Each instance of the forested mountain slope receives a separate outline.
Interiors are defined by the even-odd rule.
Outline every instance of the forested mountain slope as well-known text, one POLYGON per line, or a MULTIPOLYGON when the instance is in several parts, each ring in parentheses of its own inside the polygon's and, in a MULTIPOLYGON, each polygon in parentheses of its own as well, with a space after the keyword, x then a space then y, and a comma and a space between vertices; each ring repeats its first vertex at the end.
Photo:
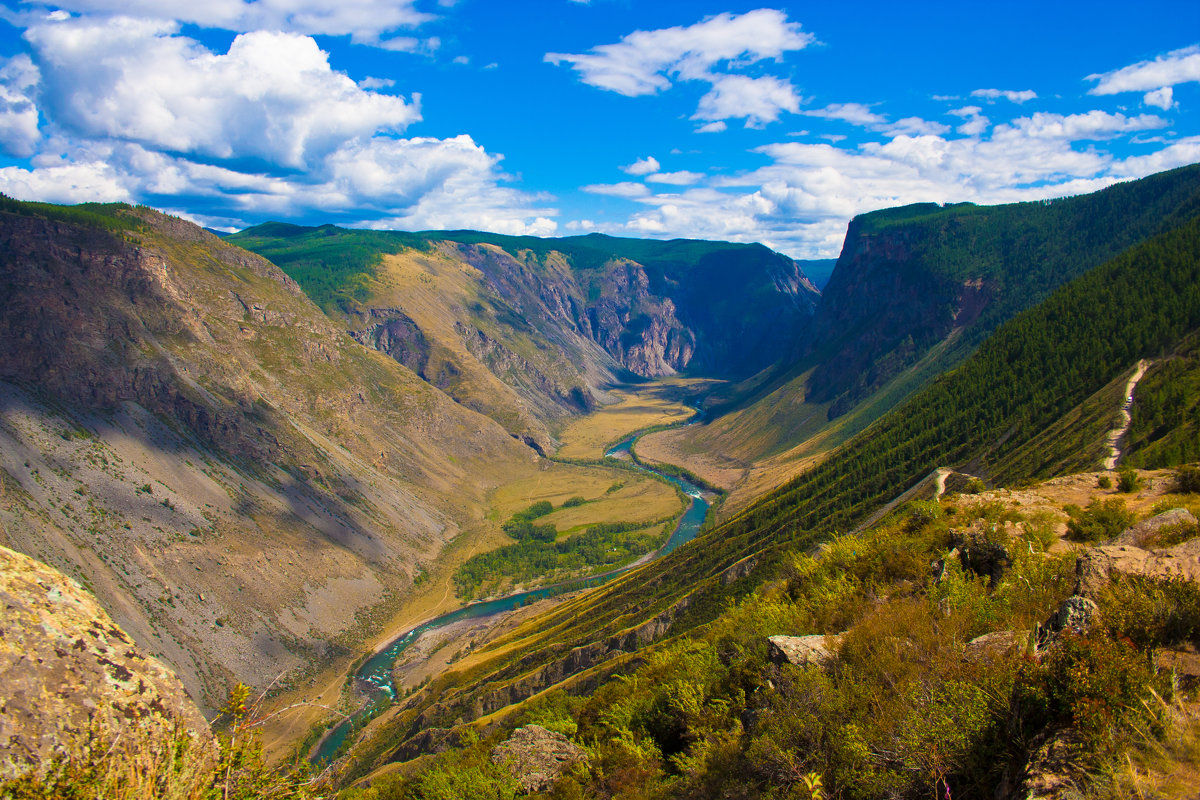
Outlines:
POLYGON ((1200 211, 1200 164, 1117 185, 1093 194, 1041 202, 994 206, 921 204, 863 214, 850 223, 843 250, 806 335, 791 358, 724 399, 714 398, 712 425, 658 435, 657 453, 665 460, 682 463, 731 489, 740 483, 734 505, 743 505, 753 492, 775 487, 802 464, 844 441, 965 358, 1001 323, 1046 298, 1053 290, 1143 240, 1181 225, 1200 211))

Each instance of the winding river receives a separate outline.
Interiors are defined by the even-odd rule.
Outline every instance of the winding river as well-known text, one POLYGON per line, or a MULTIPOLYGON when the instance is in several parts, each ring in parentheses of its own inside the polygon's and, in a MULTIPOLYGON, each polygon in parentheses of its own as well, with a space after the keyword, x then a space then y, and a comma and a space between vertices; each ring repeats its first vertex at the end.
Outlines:
MULTIPOLYGON (((456 610, 431 619, 404 633, 368 659, 354 672, 354 682, 357 689, 370 699, 359 712, 328 731, 310 754, 310 761, 315 764, 328 762, 363 718, 395 700, 391 678, 392 666, 399 655, 423 634, 464 619, 482 618, 513 610, 528 602, 555 595, 601 585, 624 572, 665 555, 693 538, 699 530, 711 505, 701 489, 685 479, 665 474, 634 461, 637 468, 664 478, 678 487, 690 497, 691 501, 668 540, 650 559, 640 559, 629 565, 610 572, 516 593, 496 599, 472 603, 456 610)), ((605 453, 605 457, 628 457, 638 435, 625 439, 605 453)))

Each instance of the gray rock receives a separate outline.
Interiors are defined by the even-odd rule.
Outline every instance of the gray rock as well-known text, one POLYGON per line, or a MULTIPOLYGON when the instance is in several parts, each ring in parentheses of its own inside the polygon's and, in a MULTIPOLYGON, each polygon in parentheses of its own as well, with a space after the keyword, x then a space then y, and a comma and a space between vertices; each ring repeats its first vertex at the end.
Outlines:
POLYGON ((527 725, 514 731, 510 737, 491 751, 491 759, 494 764, 507 765, 526 793, 539 792, 551 788, 565 770, 574 764, 587 762, 586 752, 563 735, 536 725, 527 725))
POLYGON ((1113 574, 1120 574, 1162 579, 1181 579, 1200 583, 1200 539, 1193 539, 1170 548, 1157 550, 1148 550, 1126 545, 1105 545, 1094 548, 1079 557, 1076 566, 1076 594, 1095 598, 1109 582, 1113 574))
POLYGON ((1131 526, 1108 543, 1112 545, 1122 545, 1138 547, 1144 547, 1148 539, 1164 527, 1178 525, 1198 525, 1197 518, 1187 510, 1183 508, 1175 508, 1131 526))
POLYGON ((835 656, 827 647, 827 641, 835 646, 841 639, 841 634, 828 637, 824 635, 794 636, 777 635, 769 637, 769 657, 774 663, 801 666, 823 666, 835 656))
POLYGON ((997 659, 1023 650, 1028 640, 1028 633, 1008 630, 984 634, 971 640, 965 646, 963 656, 965 660, 974 663, 993 661, 997 659))
POLYGON ((1042 649, 1054 642, 1062 632, 1067 631, 1079 634, 1086 632, 1096 620, 1099 614, 1099 609, 1095 602, 1088 598, 1080 595, 1073 595, 1065 600, 1043 625, 1039 626, 1037 634, 1038 648, 1042 649))

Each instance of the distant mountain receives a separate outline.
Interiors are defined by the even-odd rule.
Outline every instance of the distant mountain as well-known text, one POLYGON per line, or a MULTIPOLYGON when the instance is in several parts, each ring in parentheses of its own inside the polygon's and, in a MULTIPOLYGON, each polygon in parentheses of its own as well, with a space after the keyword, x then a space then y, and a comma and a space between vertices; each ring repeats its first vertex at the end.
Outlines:
POLYGON ((615 238, 598 234, 560 239, 503 236, 472 231, 386 232, 267 223, 230 236, 227 240, 274 260, 361 342, 385 352, 461 402, 500 421, 509 432, 544 450, 553 447, 552 429, 559 418, 591 409, 613 381, 658 377, 681 371, 743 376, 767 367, 797 346, 820 296, 795 261, 761 246, 687 240, 657 241, 615 238))
POLYGON ((796 262, 818 290, 823 292, 837 263, 837 259, 800 260, 796 262))

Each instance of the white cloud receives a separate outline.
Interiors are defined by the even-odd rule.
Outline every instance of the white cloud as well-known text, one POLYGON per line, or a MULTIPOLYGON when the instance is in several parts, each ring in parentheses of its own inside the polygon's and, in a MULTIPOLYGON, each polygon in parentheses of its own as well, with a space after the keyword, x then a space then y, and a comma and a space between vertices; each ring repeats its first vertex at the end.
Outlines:
POLYGON ((1173 99, 1173 90, 1171 86, 1166 86, 1159 89, 1145 93, 1143 100, 1144 104, 1165 110, 1169 110, 1176 105, 1173 99))
POLYGON ((807 110, 800 112, 808 116, 839 120, 848 122, 855 125, 865 126, 886 123, 886 118, 871 111, 868 106, 858 103, 832 103, 820 109, 807 110))
POLYGON ((41 136, 39 129, 39 113, 32 95, 40 77, 38 69, 27 55, 22 54, 0 62, 4 64, 0 69, 0 148, 12 156, 27 157, 33 154, 41 136))
POLYGON ((373 77, 362 78, 358 83, 359 87, 365 90, 372 90, 386 88, 390 88, 396 85, 396 81, 392 79, 373 77))
POLYGON ((1038 138, 1053 138, 1073 141, 1110 139, 1125 133, 1163 128, 1167 125, 1167 121, 1157 116, 1144 114, 1131 118, 1119 113, 1113 114, 1097 109, 1083 114, 1065 115, 1038 112, 1029 117, 1017 118, 1007 125, 997 126, 996 136, 1005 136, 1010 129, 1024 136, 1038 138))
POLYGON ((728 127, 726 122, 718 120, 699 126, 695 131, 699 133, 717 133, 724 132, 728 127))
POLYGON ((401 28, 412 28, 435 18, 431 15, 417 10, 415 0, 393 0, 383 3, 372 0, 200 0, 55 0, 54 7, 84 14, 106 16, 127 16, 166 22, 194 23, 200 26, 242 32, 263 30, 303 34, 350 35, 355 42, 370 44, 378 44, 382 35, 401 28))
POLYGON ((735 72, 767 59, 780 60, 786 52, 803 49, 815 40, 812 35, 802 31, 799 23, 788 22, 785 12, 764 8, 737 15, 726 13, 713 16, 693 25, 630 33, 617 43, 598 46, 583 54, 546 53, 545 62, 572 65, 584 83, 631 97, 655 94, 671 87, 676 81, 703 81, 712 87, 702 98, 692 119, 706 121, 699 132, 718 132, 726 129, 714 123, 733 118, 744 118, 748 127, 759 127, 778 118, 781 111, 795 112, 801 100, 788 80, 770 76, 749 77, 735 72))
POLYGON ((631 164, 619 168, 628 174, 638 176, 645 175, 651 173, 656 172, 661 168, 659 163, 654 157, 645 157, 647 158, 638 159, 631 164))
POLYGON ((692 119, 711 121, 745 117, 747 127, 760 127, 766 123, 776 121, 781 111, 797 112, 800 99, 789 82, 769 76, 754 78, 741 75, 714 76, 712 89, 702 97, 692 119))
POLYGON ((740 15, 722 13, 685 28, 680 26, 650 31, 636 31, 622 38, 618 43, 598 46, 584 54, 547 53, 544 60, 554 64, 570 63, 580 74, 584 83, 630 96, 653 94, 669 87, 675 78, 687 80, 708 80, 711 70, 722 62, 737 62, 740 66, 768 59, 779 59, 785 52, 802 49, 815 40, 812 35, 801 31, 799 23, 788 22, 783 11, 763 8, 740 15))
POLYGON ((1200 81, 1200 44, 1163 54, 1152 61, 1144 61, 1105 73, 1091 74, 1085 79, 1098 82, 1088 93, 1095 95, 1108 95, 1125 92, 1145 92, 1182 83, 1200 81))
POLYGON ((950 115, 957 116, 965 120, 955 129, 958 133, 969 136, 976 136, 985 132, 990 125, 990 120, 981 114, 982 107, 971 105, 948 111, 950 115))
POLYGON ((906 117, 879 129, 893 137, 901 135, 941 135, 950 131, 949 127, 940 123, 923 119, 918 117, 906 117))
POLYGON ((971 92, 971 96, 992 100, 1003 98, 1017 104, 1022 104, 1037 97, 1037 94, 1031 90, 1024 90, 1018 91, 1010 90, 988 89, 979 89, 971 92))
POLYGON ((582 186, 581 190, 589 193, 628 198, 641 198, 649 195, 650 191, 644 184, 626 181, 613 184, 594 184, 582 186))
POLYGON ((43 72, 42 104, 59 129, 87 138, 107 138, 138 142, 148 147, 215 159, 259 159, 269 164, 296 169, 309 168, 348 139, 401 130, 420 117, 416 101, 365 91, 346 75, 331 70, 327 56, 310 37, 284 33, 257 32, 237 35, 226 54, 214 54, 189 37, 177 35, 172 24, 122 18, 98 20, 76 19, 36 26, 25 32, 43 72))
POLYGON ((648 182, 673 185, 689 185, 694 184, 706 177, 701 173, 683 170, 685 171, 680 171, 665 173, 658 173, 649 175, 644 179, 648 182))
MULTIPOLYGON (((1049 198, 1095 191, 1117 182, 1200 160, 1200 136, 1181 140, 1151 155, 1121 160, 1093 146, 1077 150, 1078 142, 1100 141, 1162 127, 1166 122, 1151 115, 1128 116, 1097 111, 1071 115, 1036 113, 995 126, 989 135, 979 106, 968 106, 949 112, 971 124, 980 119, 984 126, 968 137, 954 138, 941 134, 895 135, 887 142, 868 142, 856 147, 788 141, 756 148, 771 163, 758 169, 735 175, 709 178, 706 185, 659 193, 632 193, 627 196, 642 207, 622 225, 608 225, 606 232, 659 236, 686 236, 762 242, 800 258, 837 255, 848 219, 862 212, 916 202, 959 202, 1000 203, 1049 198)), ((912 127, 923 127, 923 122, 900 121, 912 127)))
POLYGON ((96 160, 84 162, 69 162, 30 170, 18 167, 7 167, 0 169, 0 191, 12 197, 47 202, 71 204, 90 201, 101 202, 132 202, 134 198, 122 177, 107 162, 96 160))

